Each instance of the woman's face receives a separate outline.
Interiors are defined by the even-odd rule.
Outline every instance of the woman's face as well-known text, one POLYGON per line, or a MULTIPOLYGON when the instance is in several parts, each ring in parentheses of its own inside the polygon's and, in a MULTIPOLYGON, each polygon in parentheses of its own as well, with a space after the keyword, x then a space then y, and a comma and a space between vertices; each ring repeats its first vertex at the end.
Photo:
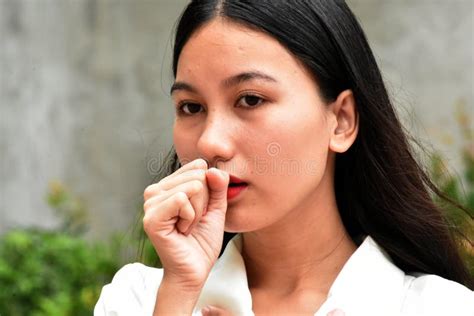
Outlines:
POLYGON ((316 83, 305 69, 278 41, 266 34, 220 19, 215 19, 194 33, 185 45, 179 58, 175 88, 172 93, 173 102, 177 110, 174 125, 174 145, 182 165, 200 157, 209 161, 210 165, 226 171, 248 183, 247 189, 234 199, 228 201, 225 230, 232 232, 256 231, 289 218, 303 208, 313 203, 329 169, 328 162, 330 129, 328 124, 326 106, 319 96, 316 83))

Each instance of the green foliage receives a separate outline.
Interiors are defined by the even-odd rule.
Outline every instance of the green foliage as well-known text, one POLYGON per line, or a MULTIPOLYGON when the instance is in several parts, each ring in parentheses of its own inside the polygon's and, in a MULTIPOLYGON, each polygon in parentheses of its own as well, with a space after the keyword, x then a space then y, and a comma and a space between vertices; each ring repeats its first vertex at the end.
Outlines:
POLYGON ((70 234, 81 235, 87 230, 87 213, 86 208, 82 200, 74 196, 60 183, 56 181, 51 181, 49 187, 49 192, 47 196, 47 203, 54 209, 56 213, 62 220, 61 230, 70 234))
POLYGON ((90 315, 99 296, 102 286, 110 281, 119 267, 119 244, 115 239, 106 244, 98 243, 90 243, 84 240, 80 233, 84 231, 84 221, 82 216, 77 217, 77 222, 71 218, 80 214, 79 210, 84 209, 80 202, 67 193, 57 182, 52 187, 48 199, 50 205, 57 208, 58 212, 65 212, 62 230, 58 231, 52 231, 37 229, 21 229, 13 230, 4 235, 0 240, 0 315, 14 316, 19 315, 47 316, 90 315))
POLYGON ((90 315, 97 299, 103 284, 110 282, 111 278, 118 267, 116 258, 109 247, 97 244, 90 244, 79 238, 64 233, 43 231, 30 229, 31 230, 14 230, 3 236, 0 246, 0 281, 2 285, 0 289, 0 315, 90 315))
POLYGON ((462 206, 463 209, 454 206, 446 202, 437 196, 434 196, 434 200, 442 208, 456 238, 459 244, 461 253, 472 275, 474 276, 474 133, 469 116, 462 105, 458 108, 457 119, 463 138, 463 148, 461 153, 463 165, 463 173, 459 176, 451 175, 445 166, 446 164, 441 154, 435 152, 431 158, 431 176, 435 183, 442 192, 462 206))

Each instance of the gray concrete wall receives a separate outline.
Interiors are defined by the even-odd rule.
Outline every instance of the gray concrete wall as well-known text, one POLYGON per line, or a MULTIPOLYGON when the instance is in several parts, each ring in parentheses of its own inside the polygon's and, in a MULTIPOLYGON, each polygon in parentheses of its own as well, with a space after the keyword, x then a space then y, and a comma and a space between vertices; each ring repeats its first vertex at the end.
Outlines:
POLYGON ((171 29, 185 1, 120 1, 0 0, 0 72, 1 76, 0 105, 1 110, 0 227, 1 231, 19 225, 35 225, 54 227, 58 220, 44 201, 50 179, 56 179, 62 182, 75 194, 83 199, 92 217, 92 233, 98 234, 126 228, 143 201, 142 192, 151 179, 146 163, 171 144, 170 133, 173 112, 165 93, 170 77, 169 54, 171 29))
MULTIPOLYGON (((128 229, 142 203, 142 191, 152 178, 156 159, 160 159, 170 146, 173 112, 167 93, 171 77, 170 62, 171 29, 186 1, 160 0, 106 0, 73 1, 51 0, 0 0, 0 154, 0 232, 12 227, 30 225, 53 227, 59 222, 44 200, 49 181, 56 179, 62 182, 75 194, 83 199, 91 215, 91 236, 96 237, 118 230, 123 231, 128 229)), ((473 1, 453 1, 351 0, 350 4, 364 27, 404 121, 423 140, 444 151, 454 167, 459 164, 459 136, 453 116, 455 103, 465 100, 470 115, 474 120, 473 71, 473 1), (450 137, 454 146, 447 144, 450 137)))
POLYGON ((461 158, 459 152, 460 148, 464 145, 455 115, 458 106, 463 105, 470 120, 474 124, 474 0, 349 0, 351 7, 359 18, 378 61, 392 97, 406 126, 423 142, 428 146, 432 144, 433 148, 442 152, 453 169, 460 171, 461 158))

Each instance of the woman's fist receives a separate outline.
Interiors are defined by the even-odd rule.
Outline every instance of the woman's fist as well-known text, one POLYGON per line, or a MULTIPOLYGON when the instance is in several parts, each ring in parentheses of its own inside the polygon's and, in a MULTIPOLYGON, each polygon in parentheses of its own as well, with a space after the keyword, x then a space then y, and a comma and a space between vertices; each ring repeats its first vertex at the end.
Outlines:
POLYGON ((213 168, 208 169, 206 160, 196 159, 177 170, 172 174, 158 182, 147 187, 144 193, 144 229, 159 256, 164 268, 164 277, 187 287, 194 288, 201 287, 204 283, 219 254, 223 240, 225 217, 227 209, 227 191, 229 180, 229 176, 226 172, 213 168))

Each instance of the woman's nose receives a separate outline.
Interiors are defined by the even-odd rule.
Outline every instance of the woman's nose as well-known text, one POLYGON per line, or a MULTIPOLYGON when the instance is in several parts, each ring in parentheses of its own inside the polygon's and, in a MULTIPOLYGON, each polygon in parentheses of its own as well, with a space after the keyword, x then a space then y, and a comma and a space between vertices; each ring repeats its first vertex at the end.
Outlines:
POLYGON ((217 166, 216 163, 219 159, 225 161, 231 159, 232 155, 234 154, 233 139, 231 124, 223 119, 219 118, 213 118, 207 122, 198 140, 197 149, 202 158, 207 159, 211 166, 217 166))

